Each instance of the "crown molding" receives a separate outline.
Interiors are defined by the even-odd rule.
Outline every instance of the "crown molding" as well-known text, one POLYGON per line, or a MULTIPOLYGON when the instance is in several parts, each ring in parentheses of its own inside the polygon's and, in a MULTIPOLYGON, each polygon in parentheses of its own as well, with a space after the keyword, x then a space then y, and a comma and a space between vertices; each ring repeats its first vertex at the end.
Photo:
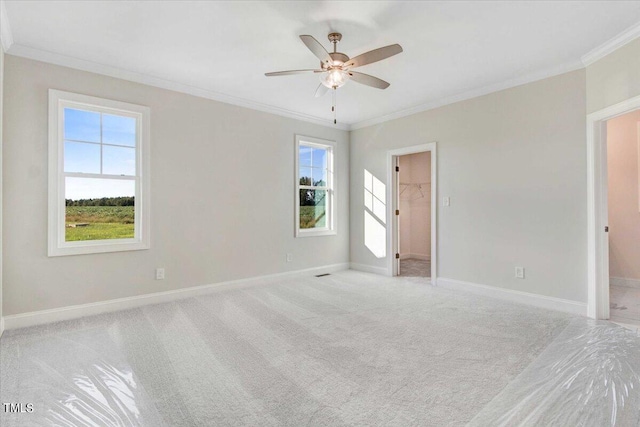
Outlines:
POLYGON ((565 64, 504 81, 494 84, 474 89, 427 103, 375 118, 351 124, 350 129, 355 130, 430 110, 463 101, 475 98, 492 93, 497 92, 548 78, 580 69, 584 68, 583 64, 579 61, 572 61, 565 64))
POLYGON ((13 38, 11 29, 6 9, 5 0, 0 0, 0 40, 2 47, 3 51, 6 52, 10 49, 13 44, 13 38))
POLYGON ((481 96, 584 68, 626 44, 640 37, 640 23, 634 25, 581 57, 581 61, 571 61, 556 67, 464 92, 389 114, 353 123, 340 123, 334 125, 332 121, 286 109, 241 98, 149 75, 131 71, 14 43, 4 0, 0 0, 0 39, 4 51, 8 54, 108 76, 191 95, 311 123, 326 127, 348 131, 363 128, 481 96))
POLYGON ((471 90, 463 93, 440 99, 386 115, 350 124, 346 123, 341 123, 334 125, 332 121, 322 119, 309 115, 220 93, 197 87, 184 84, 145 74, 130 71, 98 63, 17 44, 13 44, 7 53, 12 55, 71 68, 121 79, 204 98, 307 122, 330 128, 350 131, 411 115, 480 96, 583 68, 583 64, 579 61, 574 61, 552 68, 495 84, 471 90))
POLYGON ((197 87, 184 84, 150 75, 130 71, 98 63, 13 43, 7 53, 11 55, 94 73, 112 77, 195 96, 263 112, 307 122, 334 129, 350 130, 350 126, 345 123, 334 124, 332 121, 274 106, 248 100, 197 87))
POLYGON ((581 59, 584 66, 588 66, 618 49, 630 42, 640 37, 640 22, 635 24, 611 39, 592 50, 583 56, 581 59))
POLYGON ((345 123, 335 124, 331 121, 302 113, 225 94, 149 75, 131 71, 14 43, 12 32, 6 8, 5 0, 0 0, 0 43, 4 52, 12 55, 118 78, 221 102, 307 122, 330 128, 349 131, 366 127, 488 94, 579 69, 588 66, 630 42, 640 37, 640 22, 628 28, 616 36, 582 56, 580 62, 572 61, 560 66, 468 91, 389 114, 349 124, 345 123))

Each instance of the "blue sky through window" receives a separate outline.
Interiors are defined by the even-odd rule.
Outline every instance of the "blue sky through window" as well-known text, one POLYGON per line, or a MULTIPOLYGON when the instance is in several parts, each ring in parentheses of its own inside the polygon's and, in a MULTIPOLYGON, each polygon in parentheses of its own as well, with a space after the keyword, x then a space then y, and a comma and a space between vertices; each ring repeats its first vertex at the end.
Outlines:
POLYGON ((322 148, 314 148, 309 146, 299 145, 299 177, 311 177, 313 185, 326 185, 327 179, 327 150, 322 148))
MULTIPOLYGON (((136 175, 136 154, 135 150, 136 138, 136 119, 128 117, 70 108, 64 108, 64 172, 119 175, 132 176, 136 175)), ((135 196, 135 184, 133 180, 104 179, 93 178, 67 177, 65 181, 65 198, 75 200, 108 197, 135 196)))
POLYGON ((100 173, 100 144, 92 144, 70 141, 65 141, 65 172, 98 173, 100 173))
POLYGON ((103 138, 102 143, 109 144, 123 145, 131 147, 135 147, 136 122, 134 118, 105 114, 103 114, 102 134, 103 138))
POLYGON ((128 175, 130 176, 135 175, 135 148, 109 146, 105 145, 103 148, 103 173, 115 175, 128 175))
POLYGON ((70 199, 74 200, 119 197, 131 197, 135 196, 135 182, 131 180, 103 179, 97 178, 87 178, 65 177, 65 199, 70 199))
POLYGON ((74 140, 100 143, 100 113, 68 108, 64 108, 64 136, 65 140, 74 140))

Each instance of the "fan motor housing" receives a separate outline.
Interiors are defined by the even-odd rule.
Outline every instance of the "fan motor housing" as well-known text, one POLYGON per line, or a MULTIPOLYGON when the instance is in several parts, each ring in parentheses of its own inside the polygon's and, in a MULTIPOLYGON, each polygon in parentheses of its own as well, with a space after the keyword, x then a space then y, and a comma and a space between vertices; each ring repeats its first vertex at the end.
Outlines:
MULTIPOLYGON (((346 54, 339 52, 333 52, 329 54, 333 62, 346 63, 350 58, 346 54)), ((325 64, 321 62, 321 67, 324 69, 328 68, 327 64, 325 64)))

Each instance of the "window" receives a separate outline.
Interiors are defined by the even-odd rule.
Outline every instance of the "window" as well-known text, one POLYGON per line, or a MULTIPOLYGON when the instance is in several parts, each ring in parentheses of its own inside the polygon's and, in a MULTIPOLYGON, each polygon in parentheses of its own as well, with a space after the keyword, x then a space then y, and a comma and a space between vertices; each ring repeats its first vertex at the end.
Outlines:
POLYGON ((335 142, 300 136, 296 136, 296 237, 336 234, 334 213, 335 209, 335 182, 333 153, 335 142))
POLYGON ((54 90, 49 90, 49 256, 53 256, 148 249, 149 243, 149 108, 141 106, 54 90))

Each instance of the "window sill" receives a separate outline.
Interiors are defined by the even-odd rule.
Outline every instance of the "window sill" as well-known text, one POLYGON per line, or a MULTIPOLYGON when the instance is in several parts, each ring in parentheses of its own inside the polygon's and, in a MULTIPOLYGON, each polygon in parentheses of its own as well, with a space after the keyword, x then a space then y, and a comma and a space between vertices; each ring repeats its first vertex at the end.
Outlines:
POLYGON ((93 241, 93 243, 88 242, 77 242, 77 244, 68 243, 60 247, 49 247, 48 253, 48 257, 89 254, 143 250, 149 249, 150 245, 146 242, 142 242, 133 240, 115 240, 108 243, 93 241))
POLYGON ((326 230, 296 230, 296 237, 309 237, 322 236, 337 235, 337 231, 335 230, 328 230, 324 229, 326 230))

